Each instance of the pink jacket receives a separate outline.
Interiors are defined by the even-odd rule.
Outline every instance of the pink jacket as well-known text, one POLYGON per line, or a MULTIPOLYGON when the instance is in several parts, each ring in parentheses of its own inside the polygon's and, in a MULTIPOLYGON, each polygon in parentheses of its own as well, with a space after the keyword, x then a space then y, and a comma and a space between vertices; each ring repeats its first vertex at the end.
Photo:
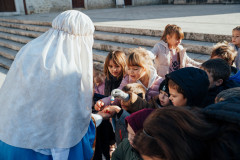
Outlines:
POLYGON ((104 81, 103 83, 102 83, 98 86, 95 85, 94 88, 94 93, 95 93, 99 94, 104 95, 105 83, 104 81))
MULTIPOLYGON (((152 53, 155 57, 155 67, 157 70, 158 75, 162 77, 166 77, 164 76, 169 73, 170 61, 170 49, 168 48, 168 44, 162 40, 154 46, 151 51, 152 53)), ((180 54, 180 68, 189 67, 200 67, 201 63, 197 62, 193 60, 189 57, 187 56, 186 49, 185 49, 180 45, 179 44, 180 54)))
MULTIPOLYGON (((151 99, 151 97, 153 97, 159 94, 159 89, 158 91, 161 82, 163 81, 163 78, 157 75, 156 69, 153 67, 151 67, 150 70, 150 74, 149 83, 147 89, 145 86, 146 92, 146 97, 145 97, 147 101, 151 99)), ((128 84, 131 83, 131 82, 128 75, 126 75, 123 79, 119 87, 117 88, 120 89, 121 89, 128 84)), ((110 105, 110 102, 111 96, 104 98, 101 100, 104 102, 105 106, 110 105)), ((119 103, 117 100, 116 103, 114 102, 115 105, 119 104, 119 103)), ((142 84, 141 81, 137 80, 139 81, 136 82, 142 84)))

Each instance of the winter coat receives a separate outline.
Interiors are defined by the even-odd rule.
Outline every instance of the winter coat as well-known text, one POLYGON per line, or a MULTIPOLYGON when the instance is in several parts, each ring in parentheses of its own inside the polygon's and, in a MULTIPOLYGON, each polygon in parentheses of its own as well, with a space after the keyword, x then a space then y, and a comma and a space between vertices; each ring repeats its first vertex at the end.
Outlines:
MULTIPOLYGON (((170 55, 171 57, 170 49, 168 48, 168 44, 162 40, 154 46, 151 51, 155 58, 155 67, 159 76, 163 77, 170 72, 169 71, 169 70, 171 58, 170 55)), ((200 67, 201 63, 197 62, 193 60, 189 57, 188 56, 185 49, 180 45, 178 47, 180 50, 179 54, 180 62, 180 68, 189 67, 200 67)))
POLYGON ((205 98, 208 92, 209 83, 208 76, 206 72, 200 69, 191 67, 185 67, 187 68, 183 68, 170 73, 166 75, 166 79, 168 82, 170 78, 172 80, 184 91, 184 95, 187 99, 187 105, 190 106, 196 106, 198 107, 202 105, 202 102, 205 98))
POLYGON ((240 159, 240 152, 239 154, 240 148, 240 109, 239 105, 240 103, 240 99, 236 98, 231 98, 226 100, 225 100, 209 106, 203 109, 203 113, 212 121, 217 125, 220 127, 219 132, 219 133, 216 138, 217 142, 217 144, 215 140, 213 147, 214 146, 213 150, 217 150, 217 152, 213 153, 214 159, 223 160, 235 160, 240 159))
POLYGON ((229 78, 229 80, 232 80, 238 83, 240 83, 240 71, 237 72, 237 73, 229 78))
POLYGON ((97 86, 95 84, 94 89, 94 93, 101 94, 99 95, 104 95, 105 82, 101 83, 101 84, 97 86))
MULTIPOLYGON (((153 97, 159 94, 159 89, 158 91, 160 83, 163 81, 163 78, 157 75, 156 70, 154 67, 151 67, 150 70, 150 75, 149 80, 148 87, 145 87, 146 91, 145 97, 147 101, 151 99, 151 97, 153 97)), ((123 79, 119 87, 117 88, 120 89, 121 89, 128 84, 131 83, 131 82, 128 75, 126 75, 123 79)), ((111 99, 110 101, 111 97, 111 96, 104 98, 101 100, 104 102, 105 106, 108 105, 110 105, 111 99)), ((139 81, 136 82, 142 84, 141 81, 137 80, 139 81)), ((116 104, 115 102, 114 104, 116 104)))
POLYGON ((231 88, 238 87, 240 87, 240 83, 238 83, 232 80, 228 80, 221 85, 222 86, 217 86, 213 88, 210 88, 208 91, 207 96, 204 101, 202 107, 209 106, 207 105, 214 104, 216 96, 217 96, 217 94, 224 90, 231 88))
POLYGON ((114 89, 118 88, 120 85, 123 78, 123 76, 122 76, 118 78, 115 77, 110 74, 109 75, 109 80, 106 76, 105 80, 105 84, 104 93, 105 96, 109 96, 111 95, 111 91, 114 89))
POLYGON ((113 152, 111 160, 142 160, 142 159, 138 152, 133 148, 132 147, 129 142, 127 138, 125 138, 118 146, 116 150, 113 152))
POLYGON ((117 145, 120 144, 120 143, 123 139, 128 137, 127 126, 126 128, 125 118, 131 114, 129 113, 125 110, 123 108, 119 114, 115 116, 116 125, 115 134, 115 138, 117 145))

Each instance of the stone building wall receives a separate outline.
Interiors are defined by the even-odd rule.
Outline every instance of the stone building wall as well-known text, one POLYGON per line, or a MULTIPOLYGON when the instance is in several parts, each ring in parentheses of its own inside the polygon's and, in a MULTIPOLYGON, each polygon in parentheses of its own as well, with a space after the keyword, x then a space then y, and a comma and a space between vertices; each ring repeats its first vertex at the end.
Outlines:
POLYGON ((84 5, 87 6, 88 9, 101 8, 112 8, 116 6, 116 0, 87 0, 87 4, 84 5))
POLYGON ((26 0, 26 3, 28 14, 37 13, 47 13, 57 11, 62 11, 70 9, 72 9, 72 0, 26 0))

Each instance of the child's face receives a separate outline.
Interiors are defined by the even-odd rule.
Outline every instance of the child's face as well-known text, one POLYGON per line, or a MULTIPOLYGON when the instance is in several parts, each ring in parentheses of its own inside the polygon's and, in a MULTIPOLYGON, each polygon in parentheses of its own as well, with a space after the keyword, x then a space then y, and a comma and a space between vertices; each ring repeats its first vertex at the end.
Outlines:
POLYGON ((232 33, 232 42, 233 44, 238 46, 239 48, 240 46, 240 31, 236 30, 233 30, 232 33))
POLYGON ((121 66, 120 66, 116 64, 115 64, 113 60, 110 60, 109 62, 108 69, 111 74, 115 77, 119 77, 121 75, 122 71, 122 70, 121 66))
POLYGON ((128 123, 127 127, 128 135, 129 144, 130 143, 132 147, 133 145, 133 140, 135 136, 135 133, 130 125, 128 123))
POLYGON ((181 43, 181 39, 178 39, 176 35, 177 34, 172 34, 174 35, 167 35, 167 39, 168 47, 171 49, 176 49, 179 44, 181 43))
POLYGON ((161 90, 160 89, 159 99, 161 106, 165 107, 166 106, 170 105, 170 101, 167 93, 161 90))
POLYGON ((216 85, 215 86, 215 81, 213 79, 212 73, 209 73, 209 72, 205 70, 206 74, 207 73, 210 85, 209 83, 209 89, 215 87, 216 85))
POLYGON ((173 88, 169 87, 170 96, 169 98, 174 106, 180 107, 182 106, 186 106, 187 104, 187 98, 185 98, 183 94, 178 92, 175 88, 173 88))
POLYGON ((144 68, 137 66, 128 66, 128 74, 131 82, 135 82, 141 78, 145 73, 144 70, 145 72, 144 68))

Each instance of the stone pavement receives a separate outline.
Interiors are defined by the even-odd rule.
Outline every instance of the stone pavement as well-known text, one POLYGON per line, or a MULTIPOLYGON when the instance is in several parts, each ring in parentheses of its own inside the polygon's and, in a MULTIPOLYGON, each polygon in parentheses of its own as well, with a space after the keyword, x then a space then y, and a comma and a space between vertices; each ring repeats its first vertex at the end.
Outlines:
MULTIPOLYGON (((79 9, 83 12, 89 16, 93 21, 95 25, 110 26, 114 26, 132 28, 157 29, 164 30, 164 27, 168 24, 176 24, 183 28, 183 32, 207 33, 212 34, 231 35, 231 32, 234 27, 240 25, 240 4, 224 5, 220 4, 218 5, 214 5, 208 4, 210 5, 159 5, 143 6, 120 8, 98 9, 93 10, 89 10, 79 9)), ((38 14, 29 15, 13 16, 7 18, 24 20, 43 21, 51 22, 60 12, 56 13, 38 14)))

